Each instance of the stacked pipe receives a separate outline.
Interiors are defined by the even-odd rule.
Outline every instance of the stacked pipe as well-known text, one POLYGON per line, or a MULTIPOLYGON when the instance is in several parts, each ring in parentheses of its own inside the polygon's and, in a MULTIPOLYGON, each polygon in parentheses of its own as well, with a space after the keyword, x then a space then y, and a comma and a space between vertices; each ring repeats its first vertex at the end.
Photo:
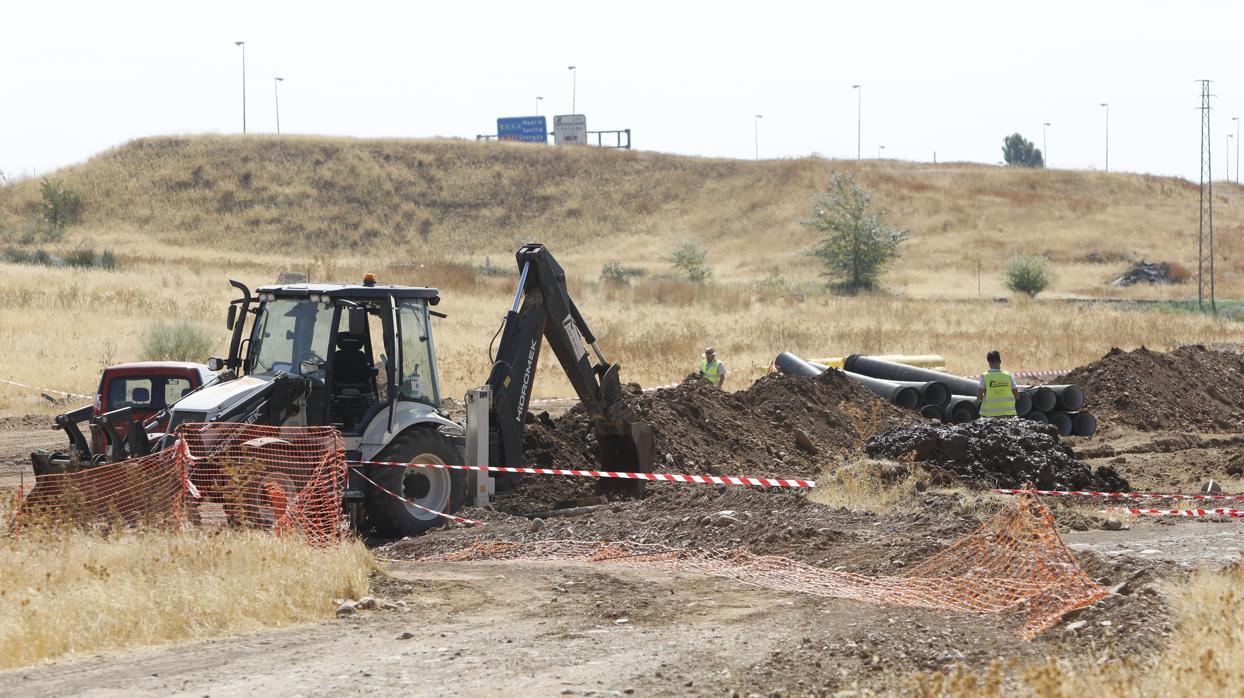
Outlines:
MULTIPOLYGON (((939 382, 950 389, 951 397, 942 408, 945 414, 944 421, 957 423, 971 421, 979 416, 978 381, 929 369, 915 367, 861 355, 851 355, 844 361, 844 369, 848 376, 857 375, 892 382, 939 382)), ((1055 425, 1062 436, 1092 436, 1098 427, 1095 417, 1083 409, 1084 393, 1078 386, 1069 385, 1018 386, 1020 394, 1016 401, 1016 411, 1018 416, 1055 425)))
MULTIPOLYGON (((946 420, 946 410, 952 398, 950 386, 940 380, 891 380, 845 371, 846 375, 879 396, 902 408, 916 411, 927 418, 946 420)), ((777 357, 774 364, 783 373, 808 377, 815 377, 829 369, 826 365, 806 361, 790 352, 784 352, 777 357)))

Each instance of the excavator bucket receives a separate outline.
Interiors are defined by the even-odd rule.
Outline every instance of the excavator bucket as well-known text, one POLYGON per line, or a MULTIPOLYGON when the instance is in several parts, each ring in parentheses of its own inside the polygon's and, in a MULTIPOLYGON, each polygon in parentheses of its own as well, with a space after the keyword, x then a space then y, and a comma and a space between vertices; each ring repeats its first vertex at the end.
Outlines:
MULTIPOLYGON (((625 434, 598 434, 598 455, 605 470, 614 471, 648 473, 652 472, 655 459, 655 443, 652 427, 646 423, 630 423, 625 434)), ((643 495, 645 481, 614 478, 602 478, 598 481, 597 492, 610 498, 639 497, 643 495)))

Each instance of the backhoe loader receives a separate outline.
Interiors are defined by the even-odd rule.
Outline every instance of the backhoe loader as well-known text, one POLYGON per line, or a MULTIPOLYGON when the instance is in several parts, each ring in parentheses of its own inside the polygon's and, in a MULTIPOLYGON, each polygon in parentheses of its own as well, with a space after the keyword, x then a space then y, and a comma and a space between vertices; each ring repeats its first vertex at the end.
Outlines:
MULTIPOLYGON (((384 537, 403 537, 432 528, 467 502, 471 494, 465 472, 458 470, 369 465, 369 461, 462 464, 465 429, 443 409, 431 320, 446 316, 433 309, 442 300, 436 288, 383 285, 368 273, 360 284, 307 283, 260 286, 253 295, 244 283, 229 281, 241 294, 229 304, 226 325, 231 333, 228 356, 207 361, 219 379, 168 407, 166 434, 147 433, 125 408, 98 416, 79 410, 56 417, 56 425, 71 437, 67 452, 32 455, 37 481, 41 474, 76 469, 141 455, 169 444, 174 430, 184 424, 231 422, 289 426, 335 426, 343 436, 348 461, 363 463, 349 471, 343 499, 354 523, 384 537), (110 444, 106 452, 93 453, 79 425, 84 422, 110 444), (118 422, 126 423, 125 438, 116 443, 118 422)), ((567 290, 565 272, 543 245, 526 244, 516 252, 519 279, 512 306, 505 316, 488 381, 488 452, 490 465, 523 467, 523 433, 543 342, 547 342, 594 423, 600 463, 606 470, 651 472, 655 452, 651 426, 636 421, 623 402, 617 364, 609 363, 567 290)), ((642 481, 600 485, 607 495, 637 495, 642 481)))

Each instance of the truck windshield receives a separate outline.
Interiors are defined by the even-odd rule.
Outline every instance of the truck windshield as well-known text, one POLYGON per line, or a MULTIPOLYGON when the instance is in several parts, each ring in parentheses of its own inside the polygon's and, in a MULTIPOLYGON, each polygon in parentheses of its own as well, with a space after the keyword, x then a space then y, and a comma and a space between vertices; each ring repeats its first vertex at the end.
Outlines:
POLYGON ((252 373, 261 373, 281 371, 297 374, 299 361, 313 361, 323 364, 328 353, 333 313, 332 305, 301 298, 279 298, 263 304, 255 321, 249 352, 252 362, 252 373))
POLYGON ((422 300, 403 300, 398 307, 398 312, 402 335, 401 342, 401 398, 418 401, 434 406, 439 406, 439 393, 434 366, 434 359, 431 335, 428 326, 428 318, 426 302, 422 300))

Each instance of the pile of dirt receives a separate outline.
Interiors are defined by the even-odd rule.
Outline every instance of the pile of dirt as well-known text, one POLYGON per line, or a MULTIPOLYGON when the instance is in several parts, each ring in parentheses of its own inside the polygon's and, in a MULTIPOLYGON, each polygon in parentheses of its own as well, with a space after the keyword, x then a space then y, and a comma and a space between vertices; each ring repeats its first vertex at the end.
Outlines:
MULTIPOLYGON (((635 420, 652 425, 657 448, 656 470, 696 474, 798 477, 814 477, 827 465, 862 446, 864 439, 883 431, 920 420, 917 416, 891 405, 833 369, 813 379, 776 373, 761 378, 747 389, 735 393, 723 392, 692 375, 676 387, 645 394, 632 387, 625 401, 635 420)), ((599 468, 593 423, 580 405, 554 420, 545 413, 530 418, 524 440, 524 460, 530 467, 599 468)), ((498 507, 508 511, 530 511, 591 493, 591 482, 540 476, 526 479, 519 491, 498 500, 498 507)))
POLYGON ((976 517, 952 512, 953 507, 931 505, 926 513, 877 514, 825 505, 809 500, 805 492, 797 490, 762 491, 754 488, 664 484, 652 484, 645 499, 617 501, 582 516, 551 517, 539 524, 500 512, 466 508, 462 515, 487 523, 481 527, 454 527, 437 530, 434 535, 412 537, 384 546, 382 555, 393 558, 411 558, 459 549, 465 542, 578 540, 585 541, 628 541, 692 549, 743 549, 756 554, 774 555, 858 573, 874 574, 891 573, 933 554, 980 526, 976 517))
POLYGON ((1153 351, 1143 347, 1130 352, 1114 348, 1100 360, 1074 370, 1064 378, 1064 382, 1077 384, 1084 390, 1089 407, 1104 424, 1121 423, 1145 430, 1209 432, 1239 432, 1244 418, 1244 356, 1236 353, 1215 351, 1198 345, 1189 345, 1168 353, 1153 351))
POLYGON ((1090 489, 1100 491, 1120 491, 1128 489, 1128 483, 1109 466, 1103 466, 1094 471, 1077 459, 1072 449, 1060 440, 1056 426, 1022 419, 984 419, 964 424, 945 425, 919 424, 899 428, 869 439, 864 449, 870 456, 889 459, 911 458, 920 462, 933 464, 952 473, 965 483, 985 487, 1017 488, 1031 482, 1041 489, 1090 489))

